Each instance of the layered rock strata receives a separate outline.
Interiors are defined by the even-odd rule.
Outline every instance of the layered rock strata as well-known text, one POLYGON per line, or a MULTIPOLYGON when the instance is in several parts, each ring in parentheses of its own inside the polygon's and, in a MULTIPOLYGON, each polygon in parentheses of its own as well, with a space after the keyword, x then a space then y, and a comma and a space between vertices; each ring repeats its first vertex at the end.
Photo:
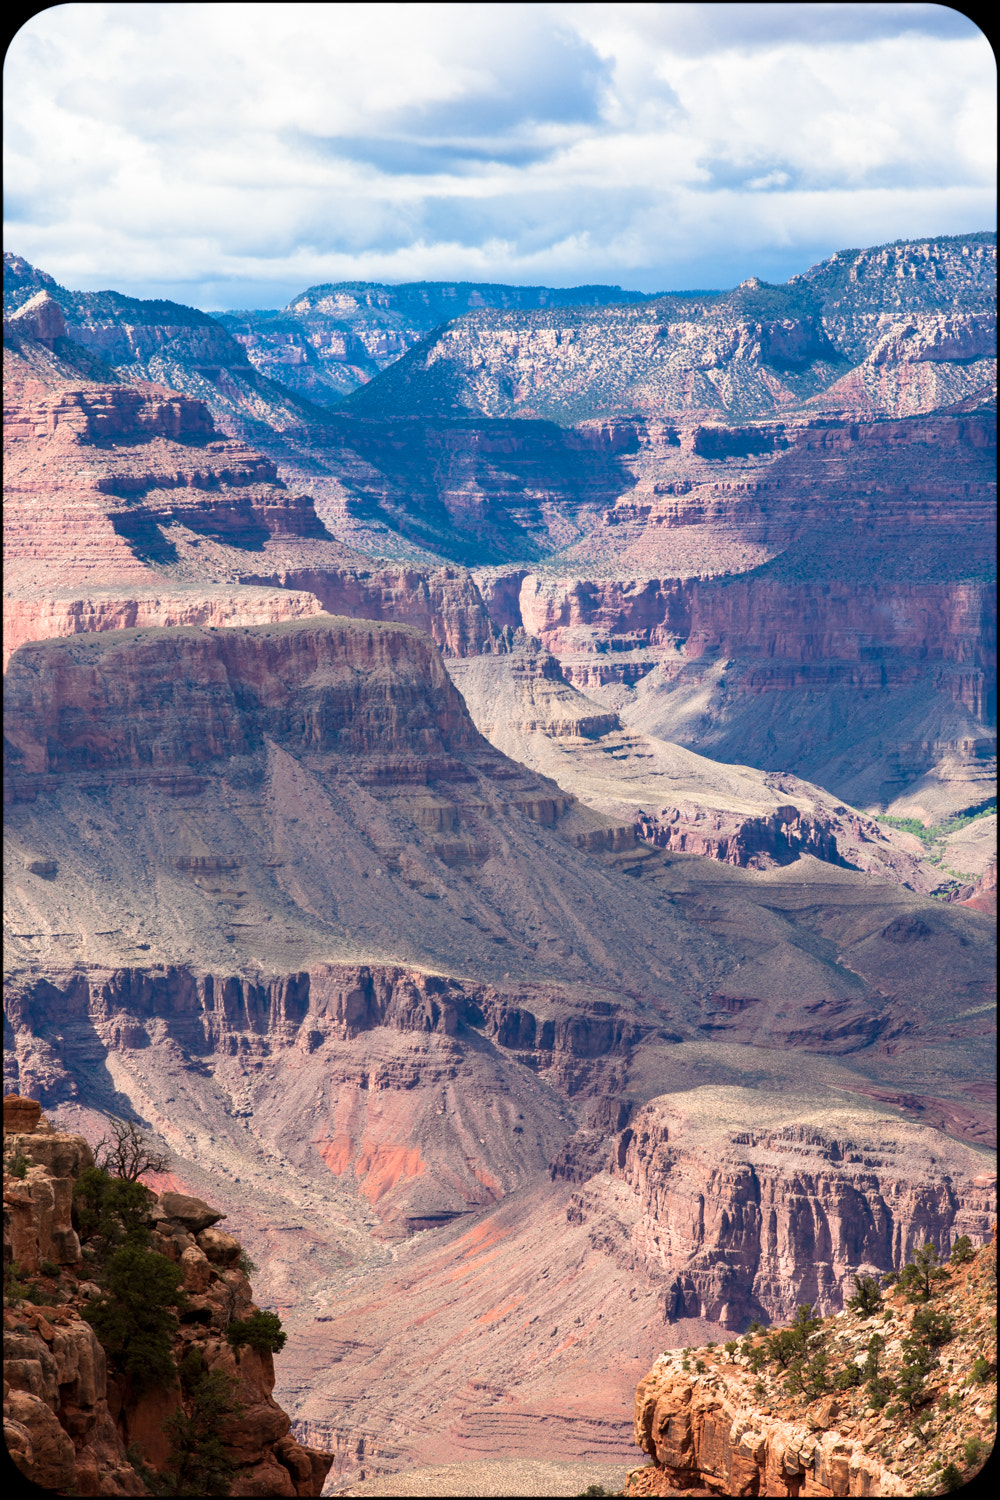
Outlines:
POLYGON ((994 1197, 991 1154, 951 1142, 941 1158, 935 1132, 914 1125, 899 1132, 886 1112, 844 1107, 831 1092, 821 1109, 786 1082, 784 1110, 758 1091, 699 1088, 650 1101, 622 1131, 618 1113, 596 1110, 552 1163, 553 1183, 515 1191, 504 1201, 399 1249, 391 1271, 324 1290, 313 1320, 300 1315, 294 1360, 284 1366, 296 1395, 301 1434, 336 1451, 336 1473, 346 1479, 428 1462, 458 1462, 497 1450, 529 1456, 544 1432, 547 1454, 620 1460, 632 1436, 620 1400, 621 1382, 655 1342, 676 1349, 744 1327, 755 1304, 726 1303, 727 1287, 748 1280, 779 1319, 808 1297, 833 1314, 853 1292, 853 1271, 899 1266, 907 1251, 930 1235, 945 1253, 963 1228, 979 1243, 989 1238, 994 1197), (711 1262, 716 1295, 677 1297, 678 1279, 690 1271, 693 1285, 711 1262), (673 1158, 648 1124, 669 1117, 676 1131, 673 1158), (313 1373, 327 1349, 336 1354, 336 1375, 318 1382, 313 1373), (752 1183, 761 1185, 760 1238, 755 1242, 752 1183), (868 1199, 883 1222, 874 1240, 867 1230, 868 1199), (804 1119, 798 1135, 785 1124, 790 1110, 804 1119), (341 1413, 344 1400, 358 1413, 352 1422, 341 1413), (591 1141, 598 1141, 597 1160, 586 1161, 591 1141))
POLYGON ((801 854, 898 881, 914 889, 961 901, 974 893, 953 871, 962 861, 984 864, 992 829, 988 819, 978 833, 983 855, 950 853, 943 869, 914 836, 857 813, 820 788, 791 775, 768 774, 746 766, 720 764, 657 737, 624 731, 617 714, 571 687, 557 659, 530 642, 515 641, 508 653, 448 662, 448 669, 481 732, 500 750, 563 785, 587 805, 613 819, 655 848, 697 855, 743 868, 766 869, 794 862, 801 854))
MULTIPOLYGON (((982 1244, 989 1237, 995 1201, 995 1163, 990 1154, 950 1143, 945 1147, 924 1126, 882 1124, 847 1112, 796 1110, 776 1106, 737 1090, 711 1089, 649 1102, 619 1137, 611 1172, 628 1183, 642 1205, 642 1221, 633 1239, 646 1261, 660 1266, 669 1279, 667 1317, 700 1317, 738 1331, 754 1317, 776 1323, 791 1317, 798 1302, 809 1301, 824 1311, 837 1309, 851 1292, 854 1276, 898 1269, 928 1239, 944 1250, 963 1233, 982 1244)), ((589 1212, 585 1193, 579 1211, 589 1212)))
MULTIPOLYGON (((26 640, 139 625, 234 624, 293 618, 320 610, 414 624, 452 655, 504 648, 472 578, 456 567, 380 566, 327 536, 309 493, 295 495, 278 480, 275 462, 241 443, 220 437, 205 403, 148 383, 114 384, 115 372, 82 369, 69 339, 39 340, 38 310, 30 302, 12 319, 5 354, 6 512, 5 661, 26 640)), ((53 302, 44 316, 56 324, 61 312, 53 302)))
MULTIPOLYGON (((178 1383, 137 1394, 124 1378, 109 1371, 104 1349, 80 1309, 100 1290, 87 1279, 88 1265, 70 1221, 75 1180, 94 1160, 84 1138, 58 1131, 43 1117, 36 1101, 9 1095, 4 1101, 5 1275, 12 1264, 19 1277, 36 1277, 17 1297, 4 1298, 4 1436, 17 1470, 42 1488, 88 1495, 134 1495, 147 1491, 136 1464, 158 1473, 170 1468, 170 1442, 164 1424, 183 1404, 178 1383)), ((236 1465, 231 1494, 318 1495, 331 1463, 329 1456, 301 1446, 289 1435, 290 1419, 273 1400, 274 1372, 272 1356, 247 1349, 238 1360, 223 1338, 229 1320, 257 1312, 246 1276, 238 1267, 240 1241, 211 1227, 224 1215, 193 1198, 168 1191, 152 1203, 152 1249, 180 1265, 188 1298, 175 1337, 175 1355, 200 1352, 208 1370, 230 1375, 242 1412, 221 1433, 227 1458, 236 1465)))

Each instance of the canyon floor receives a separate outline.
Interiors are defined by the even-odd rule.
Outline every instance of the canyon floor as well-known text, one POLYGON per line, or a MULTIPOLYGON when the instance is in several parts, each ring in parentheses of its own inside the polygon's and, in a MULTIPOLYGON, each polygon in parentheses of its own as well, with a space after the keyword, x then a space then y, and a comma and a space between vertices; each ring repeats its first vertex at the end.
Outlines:
POLYGON ((163 1181, 216 1203, 258 1264, 253 1286, 289 1330, 275 1389, 301 1440, 335 1455, 327 1492, 391 1493, 391 1475, 419 1467, 473 1482, 484 1463, 551 1464, 580 1488, 635 1463, 632 1393, 659 1354, 790 1317, 803 1299, 835 1315, 859 1274, 896 1270, 917 1244, 988 1239, 995 1214, 995 1112, 988 1063, 995 988, 994 591, 988 569, 993 444, 986 281, 991 245, 977 239, 852 253, 866 291, 835 257, 785 289, 744 288, 692 305, 485 309, 371 369, 372 354, 290 391, 251 325, 231 331, 196 310, 88 302, 12 257, 5 349, 6 1064, 10 1086, 93 1140, 109 1114, 137 1116, 172 1156, 163 1181), (370 382, 329 410, 311 399, 367 375, 370 382))

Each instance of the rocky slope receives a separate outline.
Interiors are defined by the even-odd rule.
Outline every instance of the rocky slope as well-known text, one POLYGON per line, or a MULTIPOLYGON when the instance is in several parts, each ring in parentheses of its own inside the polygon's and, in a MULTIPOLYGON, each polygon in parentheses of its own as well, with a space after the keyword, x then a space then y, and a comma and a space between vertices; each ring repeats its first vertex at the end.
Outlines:
POLYGON ((521 638, 508 653, 449 660, 448 669, 482 734, 501 751, 562 785, 589 806, 632 829, 637 837, 659 848, 700 855, 744 868, 763 869, 790 863, 803 852, 832 863, 898 880, 913 889, 963 900, 971 894, 968 883, 986 873, 994 832, 990 818, 949 836, 935 860, 913 834, 860 815, 823 790, 789 774, 770 775, 750 767, 714 762, 658 737, 623 730, 618 715, 571 687, 557 660, 529 638, 521 638))
POLYGON ((804 1107, 800 1130, 787 1126, 787 1112, 748 1090, 705 1088, 652 1100, 623 1133, 602 1136, 608 1166, 595 1174, 578 1137, 554 1164, 552 1186, 522 1191, 467 1222, 401 1247, 390 1271, 358 1272, 317 1300, 313 1321, 298 1317, 295 1358, 284 1366, 298 1399, 302 1434, 336 1450, 336 1473, 349 1480, 419 1462, 456 1463, 498 1451, 529 1457, 542 1441, 547 1456, 622 1461, 631 1437, 620 1387, 652 1345, 678 1347, 744 1327, 756 1301, 739 1301, 745 1279, 781 1320, 794 1310, 798 1287, 826 1310, 840 1309, 856 1269, 900 1265, 905 1249, 931 1235, 946 1248, 965 1227, 979 1243, 989 1236, 994 1195, 990 1158, 963 1147, 938 1157, 938 1138, 921 1126, 898 1134, 893 1122, 872 1112, 804 1107), (337 1350, 336 1377, 316 1382, 315 1368, 322 1348, 337 1350), (353 1413, 348 1422, 330 1405, 327 1388, 353 1413), (967 1204, 956 1218, 952 1200, 967 1204))
MULTIPOLYGON (((163 1424, 187 1403, 178 1380, 139 1392, 113 1364, 81 1310, 101 1292, 93 1282, 95 1249, 82 1245, 72 1222, 74 1184, 95 1159, 84 1137, 54 1130, 35 1101, 13 1095, 4 1098, 4 1425, 6 1446, 17 1470, 45 1490, 86 1495, 144 1495, 149 1477, 168 1475, 172 1463, 170 1437, 163 1424)), ((151 1196, 152 1250, 180 1266, 187 1298, 173 1339, 176 1363, 200 1354, 204 1369, 229 1375, 243 1411, 220 1430, 226 1456, 235 1468, 230 1494, 318 1495, 331 1464, 330 1456, 302 1446, 289 1435, 290 1420, 273 1399, 273 1356, 246 1348, 238 1358, 222 1337, 231 1320, 258 1312, 245 1273, 236 1265, 242 1251, 238 1239, 211 1227, 225 1216, 198 1199, 170 1192, 151 1196)))
MULTIPOLYGON (((986 917, 805 856, 762 872, 634 844, 615 820, 573 802, 558 786, 503 756, 479 735, 434 646, 413 629, 318 616, 261 627, 106 631, 22 646, 8 667, 8 1057, 12 1085, 35 1096, 69 1125, 99 1128, 100 1113, 139 1114, 174 1152, 173 1184, 217 1203, 266 1269, 263 1285, 303 1347, 280 1371, 280 1395, 304 1441, 323 1433, 344 1477, 450 1454, 475 1455, 542 1430, 575 1383, 588 1394, 561 1423, 560 1454, 627 1457, 624 1403, 670 1321, 682 1340, 710 1316, 736 1323, 750 1313, 724 1285, 732 1246, 720 1216, 699 1244, 663 1246, 663 1155, 650 1120, 681 1136, 667 1225, 720 1151, 716 1097, 697 1115, 692 1084, 734 1090, 743 1122, 771 1092, 787 1106, 808 1062, 809 1087, 794 1113, 853 1107, 833 1132, 841 1162, 861 1111, 865 1192, 885 1199, 906 1237, 976 1225, 990 1101, 981 1075, 990 930, 986 917), (534 1277, 524 1316, 491 1313, 526 1280, 534 1277), (688 1128, 649 1100, 692 1098, 688 1128), (491 1372, 486 1392, 465 1390, 472 1364, 491 1372), (384 1391, 371 1419, 359 1410, 361 1391, 384 1391), (513 1406, 497 1394, 521 1379, 513 1406), (452 1399, 468 1414, 455 1430, 452 1399)), ((893 1264, 895 1244, 859 1242, 843 1171, 795 1140, 817 1209, 838 1227, 822 1294, 832 1302, 859 1257, 893 1264)), ((753 1151, 731 1140, 726 1161, 733 1182, 755 1177, 777 1216, 798 1223, 796 1202, 783 1197, 771 1142, 782 1139, 770 1116, 753 1151)), ((764 1310, 783 1310, 815 1263, 788 1261, 798 1236, 789 1227, 780 1286, 761 1245, 748 1292, 764 1310)))
POLYGON ((811 1371, 804 1390, 774 1359, 762 1359, 769 1339, 759 1337, 662 1355, 636 1389, 635 1442, 654 1462, 629 1473, 626 1495, 721 1494, 900 1495, 948 1493, 975 1478, 996 1439, 996 1413, 995 1246, 995 1238, 967 1261, 952 1260, 932 1300, 931 1315, 937 1326, 929 1337, 920 1324, 929 1311, 892 1289, 877 1312, 847 1310, 812 1325, 805 1344, 811 1371), (912 1402, 893 1398, 915 1346, 929 1366, 912 1386, 912 1402), (873 1394, 872 1371, 886 1392, 873 1394))
POLYGON ((395 364, 381 380, 347 398, 346 409, 373 416, 391 409, 433 415, 466 413, 494 417, 522 416, 572 422, 587 418, 690 413, 737 422, 809 403, 852 412, 908 415, 936 408, 969 396, 991 380, 995 340, 992 302, 996 263, 996 236, 984 233, 844 252, 777 287, 752 277, 730 293, 663 296, 637 305, 539 311, 483 311, 435 333, 395 364))

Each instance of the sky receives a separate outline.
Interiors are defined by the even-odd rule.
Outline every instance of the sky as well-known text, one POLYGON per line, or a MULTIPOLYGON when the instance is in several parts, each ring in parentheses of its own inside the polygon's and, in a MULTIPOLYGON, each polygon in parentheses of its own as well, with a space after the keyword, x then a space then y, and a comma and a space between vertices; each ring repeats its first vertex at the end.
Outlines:
POLYGON ((995 204, 995 66, 988 41, 959 10, 936 4, 422 4, 107 4, 88 1, 43 9, 17 32, 5 60, 5 245, 72 288, 165 297, 207 309, 282 306, 307 286, 330 281, 466 280, 566 286, 601 283, 647 291, 729 287, 753 274, 778 283, 842 248, 994 227, 995 204))

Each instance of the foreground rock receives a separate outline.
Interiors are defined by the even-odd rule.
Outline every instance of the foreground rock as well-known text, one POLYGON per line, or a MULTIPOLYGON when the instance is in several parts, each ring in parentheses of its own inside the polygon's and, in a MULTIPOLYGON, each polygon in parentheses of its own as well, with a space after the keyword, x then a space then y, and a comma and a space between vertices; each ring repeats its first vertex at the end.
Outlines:
POLYGON ((826 1357, 826 1370, 796 1395, 775 1360, 760 1364, 764 1336, 662 1355, 635 1391, 635 1442, 654 1462, 629 1474, 625 1494, 663 1496, 679 1492, 717 1495, 899 1496, 946 1493, 978 1473, 996 1438, 996 1332, 993 1318, 996 1238, 969 1263, 952 1267, 933 1299, 933 1312, 943 1329, 931 1342, 915 1331, 922 1310, 896 1291, 886 1299, 886 1310, 867 1317, 854 1310, 820 1322, 809 1336, 807 1354, 826 1357), (887 1392, 897 1389, 908 1349, 920 1344, 930 1367, 908 1400, 873 1397, 870 1386, 872 1335, 883 1341, 875 1362, 887 1392))
MULTIPOLYGON (((109 1371, 105 1351, 80 1310, 100 1291, 88 1278, 94 1271, 71 1223, 74 1182, 94 1161, 85 1139, 53 1129, 34 1101, 10 1095, 4 1101, 4 1429, 8 1450, 21 1474, 46 1489, 85 1495, 141 1495, 149 1492, 142 1468, 161 1474, 170 1467, 170 1440, 163 1424, 183 1406, 178 1383, 136 1393, 127 1378, 109 1371)), ((234 1393, 244 1412, 221 1430, 227 1456, 236 1467, 230 1494, 319 1495, 331 1461, 326 1455, 302 1447, 289 1435, 290 1419, 273 1401, 274 1371, 272 1357, 246 1348, 238 1358, 223 1337, 231 1320, 257 1312, 246 1276, 238 1267, 240 1242, 207 1226, 223 1216, 199 1200, 169 1192, 153 1203, 153 1250, 180 1264, 189 1297, 173 1342, 176 1359, 197 1350, 209 1372, 220 1370, 235 1379, 234 1393)))

